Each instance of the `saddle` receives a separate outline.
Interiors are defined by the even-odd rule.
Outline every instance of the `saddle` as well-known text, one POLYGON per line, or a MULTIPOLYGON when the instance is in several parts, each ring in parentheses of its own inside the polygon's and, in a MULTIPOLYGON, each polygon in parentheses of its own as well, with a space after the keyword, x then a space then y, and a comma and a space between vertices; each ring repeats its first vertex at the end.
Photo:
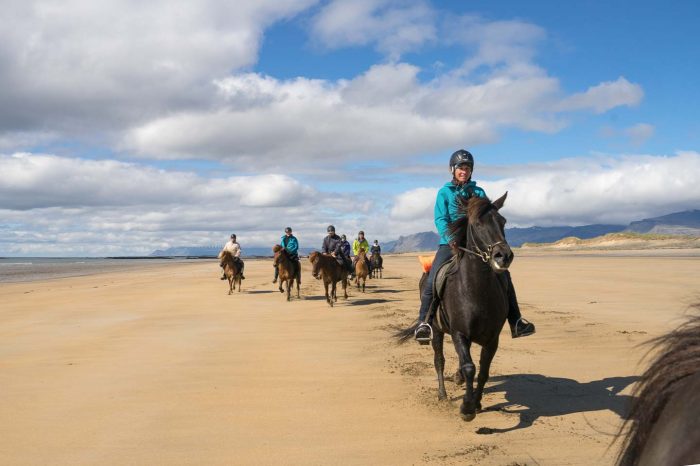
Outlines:
POLYGON ((433 294, 431 306, 427 318, 428 321, 434 312, 435 314, 435 323, 439 329, 445 333, 449 333, 449 320, 447 314, 442 305, 442 298, 444 294, 444 290, 447 277, 456 273, 458 261, 457 256, 453 256, 442 264, 435 275, 433 286, 433 294))

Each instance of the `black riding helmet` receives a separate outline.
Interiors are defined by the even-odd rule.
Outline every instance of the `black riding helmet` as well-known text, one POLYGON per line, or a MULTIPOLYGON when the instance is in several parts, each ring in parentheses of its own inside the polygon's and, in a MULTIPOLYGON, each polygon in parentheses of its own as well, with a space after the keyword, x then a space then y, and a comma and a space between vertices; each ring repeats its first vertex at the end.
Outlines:
POLYGON ((290 227, 286 227, 284 231, 286 232, 284 233, 290 233, 292 232, 292 228, 290 227))
POLYGON ((329 225, 327 228, 327 232, 335 232, 335 227, 333 225, 329 225))
POLYGON ((474 160, 473 156, 469 151, 462 149, 455 151, 451 156, 449 162, 450 172, 454 173, 455 168, 461 165, 465 164, 469 166, 472 171, 474 167, 474 160))

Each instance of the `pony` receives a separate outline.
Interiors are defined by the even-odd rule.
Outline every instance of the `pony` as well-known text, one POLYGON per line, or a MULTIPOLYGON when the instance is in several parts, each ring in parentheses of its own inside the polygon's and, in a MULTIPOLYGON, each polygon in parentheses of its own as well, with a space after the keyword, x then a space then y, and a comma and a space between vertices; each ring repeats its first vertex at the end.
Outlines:
POLYGON ((371 278, 382 278, 383 259, 380 253, 376 252, 370 256, 371 270, 371 278))
POLYGON ((356 282, 358 290, 360 289, 360 280, 362 280, 362 292, 365 293, 365 284, 366 280, 369 275, 369 268, 367 262, 366 252, 364 248, 360 248, 358 253, 356 262, 355 266, 356 282))
MULTIPOLYGON (((651 351, 656 349, 657 355, 640 379, 633 393, 634 398, 628 418, 617 435, 623 438, 621 449, 617 459, 620 466, 655 465, 660 464, 673 465, 700 464, 700 369, 700 314, 696 314, 671 332, 651 340, 651 351)), ((700 303, 693 305, 696 311, 700 311, 700 303)))
POLYGON ((242 278, 240 262, 234 258, 232 254, 228 251, 224 250, 221 254, 221 260, 220 264, 223 268, 229 284, 229 295, 231 295, 237 283, 239 293, 241 290, 241 286, 242 278))
MULTIPOLYGON (((513 259, 513 254, 505 238, 504 228, 506 220, 499 212, 505 201, 507 192, 502 197, 493 202, 483 197, 458 198, 458 209, 463 216, 449 225, 449 232, 456 242, 453 270, 445 278, 441 304, 433 323, 434 335, 432 341, 434 353, 434 363, 438 378, 438 399, 444 401, 447 397, 444 382, 444 362, 443 345, 445 332, 450 334, 459 358, 458 375, 466 381, 465 392, 459 412, 465 421, 472 421, 480 408, 484 387, 489 377, 490 366, 498 348, 500 334, 508 314, 508 281, 505 274, 513 259), (480 363, 476 391, 474 387, 476 368, 469 351, 473 341, 481 346, 480 363)), ((412 338, 415 330, 420 322, 416 321, 412 326, 395 334, 398 342, 402 343, 412 338)), ((425 283, 425 273, 420 282, 425 283)))
POLYGON ((348 298, 347 290, 348 280, 348 274, 347 270, 343 265, 339 264, 335 258, 328 254, 324 254, 314 251, 309 256, 309 260, 313 266, 312 273, 315 278, 323 280, 325 291, 326 301, 332 308, 337 299, 337 282, 341 282, 344 293, 344 299, 348 298), (329 285, 332 287, 329 295, 329 285))
POLYGON ((291 301, 291 290, 296 280, 296 284, 297 298, 300 298, 301 268, 299 261, 291 259, 289 252, 279 244, 278 244, 273 247, 274 258, 273 263, 279 270, 279 291, 284 294, 283 284, 286 283, 287 301, 291 301))

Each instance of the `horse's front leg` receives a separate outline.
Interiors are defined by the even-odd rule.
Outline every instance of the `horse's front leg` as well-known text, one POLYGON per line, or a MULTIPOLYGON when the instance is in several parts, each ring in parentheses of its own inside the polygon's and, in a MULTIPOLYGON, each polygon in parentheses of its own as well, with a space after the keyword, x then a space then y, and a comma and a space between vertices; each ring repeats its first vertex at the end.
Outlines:
POLYGON ((347 300, 348 298, 347 287, 348 289, 348 282, 347 278, 346 278, 342 280, 342 284, 344 293, 344 299, 347 300))
POLYGON ((462 333, 456 332, 452 334, 452 338, 459 357, 461 371, 466 382, 466 389, 462 404, 460 407, 460 412, 463 419, 468 422, 473 420, 476 415, 476 406, 474 398, 474 391, 473 386, 476 370, 475 366, 471 357, 470 350, 471 343, 462 333))
POLYGON ((293 284, 293 279, 289 279, 286 281, 287 287, 287 301, 291 301, 291 291, 293 284))
POLYGON ((234 285, 233 281, 233 277, 231 276, 232 277, 228 277, 229 287, 229 293, 227 294, 231 295, 233 293, 234 285))
POLYGON ((479 371, 477 379, 477 386, 475 394, 475 405, 477 410, 482 410, 481 402, 484 388, 489 376, 490 365, 497 351, 499 342, 498 335, 495 336, 494 341, 482 347, 480 358, 480 362, 479 371))
POLYGON ((329 296, 329 288, 330 282, 329 282, 324 279, 325 296, 326 296, 327 303, 331 306, 333 306, 332 295, 332 286, 331 289, 331 293, 329 296))
POLYGON ((434 363, 438 378, 438 396, 439 400, 446 400, 447 395, 444 383, 444 365, 445 361, 443 349, 444 337, 444 333, 438 331, 434 331, 432 345, 434 352, 434 363))

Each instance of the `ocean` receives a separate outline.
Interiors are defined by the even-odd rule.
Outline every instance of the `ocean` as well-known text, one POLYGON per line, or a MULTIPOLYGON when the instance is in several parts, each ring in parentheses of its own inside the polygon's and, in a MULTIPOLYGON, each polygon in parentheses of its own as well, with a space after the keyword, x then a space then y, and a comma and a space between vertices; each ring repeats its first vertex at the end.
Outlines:
POLYGON ((147 267, 153 265, 177 262, 187 262, 202 260, 216 262, 216 259, 156 258, 67 258, 25 257, 0 257, 0 283, 22 282, 89 275, 98 273, 124 271, 147 267))

